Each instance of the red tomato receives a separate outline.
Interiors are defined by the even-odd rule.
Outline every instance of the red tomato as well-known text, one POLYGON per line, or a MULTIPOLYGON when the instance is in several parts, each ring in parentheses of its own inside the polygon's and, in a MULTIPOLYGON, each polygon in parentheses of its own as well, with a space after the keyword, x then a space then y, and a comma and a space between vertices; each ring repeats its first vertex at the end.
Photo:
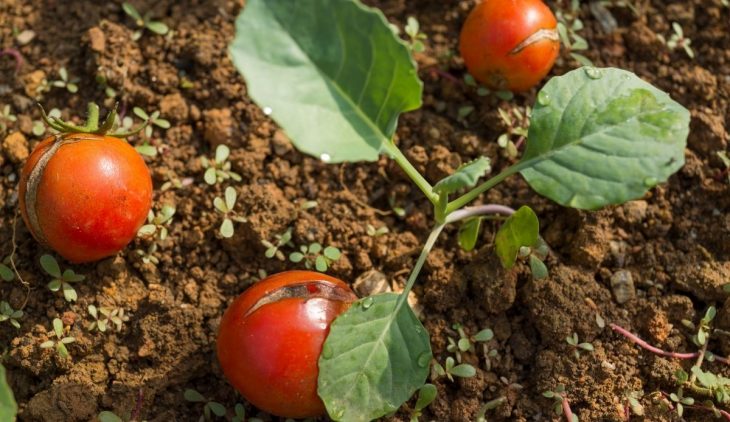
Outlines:
POLYGON ((76 133, 49 137, 42 141, 32 152, 21 173, 19 193, 20 208, 24 221, 35 238, 52 249, 71 262, 89 262, 113 255, 125 247, 134 237, 146 218, 151 206, 152 196, 152 183, 149 171, 141 156, 125 141, 109 136, 76 133))
POLYGON ((318 359, 332 321, 349 307, 357 298, 344 282, 321 273, 306 271, 290 271, 273 275, 255 284, 238 297, 226 311, 221 321, 217 342, 217 352, 221 367, 227 379, 251 404, 273 415, 292 418, 316 417, 325 414, 325 406, 317 394, 318 359))
POLYGON ((474 78, 489 88, 517 92, 527 91, 545 77, 552 67, 558 55, 560 46, 556 19, 548 7, 540 0, 484 0, 473 9, 463 25, 460 37, 460 51, 469 72, 474 78))

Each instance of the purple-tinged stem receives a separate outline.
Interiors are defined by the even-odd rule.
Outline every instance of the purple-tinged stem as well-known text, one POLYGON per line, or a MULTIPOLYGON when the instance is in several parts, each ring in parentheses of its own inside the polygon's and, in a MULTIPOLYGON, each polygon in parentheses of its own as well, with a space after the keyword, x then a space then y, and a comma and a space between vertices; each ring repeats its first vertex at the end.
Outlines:
POLYGON ((609 324, 612 329, 641 347, 651 352, 662 356, 683 359, 692 359, 697 357, 700 353, 686 353, 668 352, 651 345, 634 334, 623 328, 613 323, 609 324))
POLYGON ((485 205, 481 205, 468 207, 451 212, 446 218, 446 223, 451 223, 471 217, 476 216, 490 214, 500 214, 509 216, 515 213, 515 210, 507 206, 496 204, 489 204, 485 205))
POLYGON ((7 55, 13 57, 16 62, 16 66, 15 73, 17 74, 20 70, 21 66, 25 63, 23 56, 17 49, 11 48, 7 48, 0 51, 0 56, 7 55))
POLYGON ((562 401, 562 406, 563 412, 567 422, 573 422, 573 414, 568 400, 566 396, 563 396, 562 401))

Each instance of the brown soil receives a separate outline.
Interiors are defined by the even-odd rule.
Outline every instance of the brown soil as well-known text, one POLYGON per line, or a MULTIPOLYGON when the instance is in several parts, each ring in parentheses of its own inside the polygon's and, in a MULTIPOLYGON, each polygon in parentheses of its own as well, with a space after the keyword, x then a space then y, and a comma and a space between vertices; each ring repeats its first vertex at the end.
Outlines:
MULTIPOLYGON (((135 5, 168 23, 175 33, 170 38, 145 33, 139 41, 132 41, 133 24, 116 2, 3 0, 0 5, 0 48, 16 47, 13 30, 32 29, 37 37, 19 49, 26 61, 17 74, 11 57, 0 56, 0 104, 10 104, 18 117, 7 136, 0 145, 0 257, 9 256, 17 198, 16 177, 28 152, 39 140, 31 134, 32 120, 40 118, 32 97, 43 76, 54 79, 63 65, 80 81, 78 95, 55 87, 41 99, 46 108, 58 107, 68 117, 80 115, 89 99, 111 106, 95 77, 102 74, 117 92, 124 108, 160 109, 173 127, 152 137, 162 153, 148 161, 156 187, 155 204, 174 203, 177 208, 168 239, 160 245, 159 264, 144 264, 135 250, 148 248, 150 240, 138 239, 118 256, 93 264, 73 267, 88 278, 77 286, 79 300, 71 305, 45 287, 48 280, 37 262, 45 252, 18 223, 16 256, 21 274, 31 287, 21 329, 0 325, 0 338, 22 421, 88 421, 104 409, 124 413, 140 406, 142 418, 155 421, 196 421, 203 407, 183 400, 184 388, 194 388, 231 409, 241 399, 223 378, 215 357, 215 332, 225 306, 263 271, 273 273, 293 266, 264 256, 263 242, 292 226, 295 244, 317 241, 339 247, 345 255, 330 269, 332 274, 349 281, 374 268, 398 283, 404 282, 428 230, 430 206, 393 163, 385 159, 373 164, 325 165, 294 150, 284 134, 246 97, 246 87, 225 53, 243 0, 133 1, 135 5), (224 188, 204 184, 199 156, 210 156, 220 143, 230 145, 233 169, 244 177, 236 186, 247 223, 237 223, 236 234, 229 242, 216 235, 220 220, 210 203, 224 188), (86 330, 89 304, 122 306, 131 317, 121 332, 91 333, 86 330), (55 317, 62 318, 78 342, 69 345, 72 361, 39 347, 55 317), (388 211, 390 193, 408 215, 401 220, 388 211), (375 238, 366 233, 367 225, 390 227, 390 233, 375 238), (160 187, 169 179, 183 180, 183 186, 162 191, 160 187), (316 199, 318 206, 302 212, 300 203, 316 199)), ((681 320, 697 321, 710 303, 720 307, 719 326, 730 331, 730 307, 720 286, 730 281, 730 192, 717 151, 727 150, 730 91, 730 10, 718 0, 642 1, 639 16, 622 7, 610 8, 620 27, 606 35, 585 4, 581 11, 591 49, 587 54, 597 65, 626 68, 663 89, 693 112, 686 167, 641 200, 591 213, 566 210, 534 194, 518 176, 490 192, 483 200, 515 206, 531 204, 540 216, 543 235, 553 249, 549 278, 534 282, 524 266, 509 273, 501 270, 490 246, 497 226, 487 225, 480 250, 467 254, 457 247, 454 228, 449 230, 434 250, 415 290, 437 359, 444 361, 452 323, 461 322, 469 334, 490 326, 496 333, 488 348, 499 351, 488 363, 480 353, 465 354, 464 359, 479 367, 476 378, 436 382, 440 395, 425 415, 429 421, 471 421, 485 401, 506 395, 507 403, 487 413, 489 420, 558 420, 543 392, 564 383, 573 409, 582 421, 622 421, 627 391, 673 392, 672 372, 681 365, 686 369, 692 364, 648 354, 596 322, 596 315, 621 325, 666 350, 696 351, 681 320), (655 35, 669 36, 674 21, 681 23, 698 57, 692 61, 681 49, 669 51, 655 35), (611 276, 621 270, 631 273, 634 286, 614 297, 611 276), (565 338, 574 332, 596 350, 576 358, 565 338)), ((464 71, 456 53, 459 28, 474 0, 372 0, 393 22, 402 26, 408 16, 416 15, 429 38, 426 53, 418 57, 425 86, 424 109, 403 116, 398 134, 400 145, 432 182, 478 155, 490 155, 497 170, 510 163, 495 142, 503 129, 495 109, 508 103, 480 96, 434 71, 433 63, 460 79, 464 71), (458 108, 470 104, 477 110, 461 121, 458 108)), ((0 298, 19 308, 27 293, 18 281, 0 284, 0 298)), ((645 395, 646 416, 631 420, 679 420, 645 395)), ((713 338, 709 350, 730 355, 730 341, 713 338)), ((565 51, 552 74, 562 74, 575 66, 565 51)), ((708 420, 711 414, 689 410, 685 420, 708 420)), ((531 105, 535 91, 508 104, 531 105)), ((709 363, 708 368, 729 377, 730 368, 709 363)), ((554 8, 567 6, 565 2, 548 2, 554 8)), ((408 420, 404 411, 392 420, 408 420)))

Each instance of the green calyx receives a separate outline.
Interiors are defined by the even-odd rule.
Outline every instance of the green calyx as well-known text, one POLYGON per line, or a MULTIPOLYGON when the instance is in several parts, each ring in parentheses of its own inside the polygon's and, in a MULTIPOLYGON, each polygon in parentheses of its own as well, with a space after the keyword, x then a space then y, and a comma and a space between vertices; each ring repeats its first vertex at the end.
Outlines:
POLYGON ((88 105, 88 115, 85 125, 79 126, 56 117, 49 117, 46 113, 42 106, 38 104, 41 111, 42 118, 47 125, 58 132, 65 133, 85 133, 102 135, 106 135, 118 138, 123 138, 137 134, 145 128, 149 123, 149 118, 144 121, 141 125, 128 131, 110 132, 114 127, 117 116, 117 103, 114 107, 106 116, 100 126, 99 122, 100 110, 97 104, 90 102, 88 105))

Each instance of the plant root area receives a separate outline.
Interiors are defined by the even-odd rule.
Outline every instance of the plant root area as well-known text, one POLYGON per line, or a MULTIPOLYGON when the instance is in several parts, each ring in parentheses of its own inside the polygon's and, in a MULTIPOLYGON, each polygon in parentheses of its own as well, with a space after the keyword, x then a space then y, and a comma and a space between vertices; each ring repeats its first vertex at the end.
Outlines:
MULTIPOLYGON (((0 55, 0 111, 7 104, 17 118, 0 137, 0 261, 13 252, 13 224, 18 204, 17 180, 23 161, 42 138, 33 134, 37 97, 47 110, 57 107, 64 118, 82 118, 89 100, 110 108, 116 100, 127 117, 135 105, 171 121, 170 129, 155 128, 149 142, 158 149, 157 157, 145 157, 155 183, 154 211, 169 203, 177 208, 165 240, 157 240, 156 263, 145 259, 154 239, 140 236, 117 256, 86 265, 60 264, 87 277, 74 285, 79 299, 71 304, 45 286, 51 281, 38 262, 46 252, 18 220, 14 260, 22 280, 0 281, 0 299, 25 312, 19 329, 0 321, 0 347, 22 421, 74 422, 94 420, 104 409, 150 421, 198 421, 204 404, 187 402, 182 395, 188 387, 227 407, 230 421, 235 403, 244 403, 247 415, 277 421, 246 403, 224 379, 215 355, 216 330, 227 304, 264 274, 304 267, 288 261, 288 254, 313 242, 335 246, 344 253, 327 272, 350 283, 376 269, 395 291, 402 287, 433 221, 429 203, 393 162, 383 157, 378 162, 328 165, 296 151, 287 137, 247 96, 246 86, 226 53, 243 0, 139 0, 134 6, 167 24, 173 32, 165 37, 146 31, 134 41, 135 22, 123 13, 120 2, 1 0, 0 5, 0 49, 16 49, 24 59, 18 68, 13 54, 0 55), (212 186, 204 183, 201 156, 212 158, 218 145, 229 145, 231 168, 243 181, 226 180, 212 186), (247 221, 234 223, 235 236, 224 240, 217 232, 223 218, 212 203, 229 185, 238 191, 237 210, 247 221), (105 333, 87 330, 90 305, 123 308, 129 318, 118 332, 111 323, 105 333), (51 337, 53 318, 60 318, 77 342, 68 344, 69 360, 38 346, 51 337), (291 227, 293 244, 282 246, 283 259, 265 257, 266 245, 291 227), (76 94, 55 86, 43 93, 43 80, 58 80, 62 66, 79 86, 76 94), (104 93, 107 87, 114 88, 114 99, 104 93)), ((719 0, 638 0, 629 7, 606 5, 618 26, 607 32, 586 1, 579 13, 590 49, 581 52, 598 66, 628 68, 691 110, 691 130, 682 170, 639 200, 593 212, 565 209, 535 194, 518 175, 480 198, 480 202, 533 207, 540 219, 542 235, 551 248, 548 278, 533 280, 524 262, 508 272, 502 269, 492 247, 498 223, 486 222, 475 251, 463 252, 457 244, 457 227, 448 228, 432 252, 416 286, 414 301, 431 336, 435 359, 442 364, 449 355, 449 338, 458 339, 455 322, 472 335, 487 327, 495 331, 486 354, 482 343, 460 357, 478 369, 473 378, 435 378, 438 397, 424 412, 423 421, 474 421, 485 403, 504 396, 503 403, 485 413, 489 421, 564 421, 542 393, 564 384, 572 411, 583 421, 625 421, 632 391, 644 408, 643 416, 631 413, 631 421, 682 420, 660 397, 676 391, 675 370, 689 370, 695 361, 662 357, 637 347, 608 326, 615 323, 665 351, 698 352, 682 319, 698 322, 710 304, 719 308, 713 327, 730 332, 730 303, 722 285, 730 282, 730 190, 720 151, 727 151, 730 90, 730 9, 719 0), (681 25, 696 56, 692 60, 681 47, 671 51, 657 36, 671 37, 673 21, 681 25), (595 347, 576 356, 566 337, 574 335, 595 347)), ((492 158, 493 174, 514 162, 496 140, 508 129, 497 113, 534 104, 536 89, 506 102, 463 83, 464 67, 458 55, 458 33, 475 0, 370 0, 402 29, 410 15, 416 17, 428 39, 416 58, 425 87, 423 109, 403 115, 396 142, 431 183, 451 173, 461 164, 482 155, 492 158)), ((707 349, 720 356, 730 355, 728 336, 712 335, 707 349)), ((579 67, 564 47, 551 76, 579 67)), ((712 413, 687 406, 683 420, 710 421, 712 413)), ((730 367, 718 362, 705 362, 703 369, 730 377, 730 367)), ((409 421, 414 399, 386 421, 409 421)), ((568 10, 570 1, 547 1, 552 10, 568 10)))

